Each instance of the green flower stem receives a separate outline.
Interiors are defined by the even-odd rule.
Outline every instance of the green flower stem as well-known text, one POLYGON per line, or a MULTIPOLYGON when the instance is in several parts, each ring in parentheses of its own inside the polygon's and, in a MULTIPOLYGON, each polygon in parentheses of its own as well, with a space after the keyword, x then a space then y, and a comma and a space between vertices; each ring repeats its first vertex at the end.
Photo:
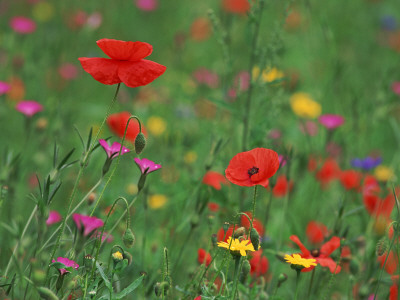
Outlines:
POLYGON ((256 198, 257 194, 257 189, 258 185, 255 185, 254 188, 253 198, 252 207, 252 215, 251 222, 250 233, 253 228, 253 221, 255 217, 256 198))
POLYGON ((240 268, 240 263, 242 259, 242 256, 238 257, 235 257, 235 264, 234 275, 233 292, 232 290, 231 300, 234 300, 236 297, 236 293, 237 289, 238 279, 240 268))
POLYGON ((11 263, 15 258, 15 254, 18 248, 21 241, 25 235, 28 228, 38 208, 38 207, 36 204, 24 228, 20 238, 16 244, 14 248, 13 252, 7 265, 4 275, 4 277, 7 277, 11 264, 11 263))
MULTIPOLYGON (((120 83, 118 83, 116 91, 114 97, 111 102, 107 110, 106 115, 101 124, 98 130, 95 138, 89 148, 86 152, 84 156, 76 179, 70 196, 68 201, 68 205, 67 216, 69 215, 72 208, 73 200, 74 200, 78 185, 83 174, 84 168, 85 168, 92 150, 97 142, 98 137, 105 123, 108 116, 111 111, 112 107, 116 100, 120 87, 120 83)), ((52 260, 60 245, 60 241, 66 224, 66 218, 63 218, 62 224, 58 234, 57 239, 50 256, 49 263, 47 268, 46 283, 47 283, 49 279, 50 269, 50 265, 52 260)))
POLYGON ((312 286, 313 285, 313 281, 315 273, 316 268, 313 268, 311 277, 309 286, 308 291, 308 295, 307 299, 310 299, 312 286))
POLYGON ((250 84, 248 89, 247 94, 245 105, 245 113, 243 119, 243 125, 242 146, 242 150, 245 151, 248 145, 247 146, 250 124, 250 119, 251 105, 252 95, 254 87, 254 81, 252 77, 252 71, 254 67, 257 54, 257 44, 259 35, 259 31, 263 12, 264 8, 265 0, 259 0, 259 6, 257 10, 258 14, 255 20, 255 26, 253 38, 251 48, 252 50, 250 58, 249 67, 248 71, 250 75, 250 84))
POLYGON ((301 270, 296 270, 297 274, 296 279, 296 287, 294 300, 297 300, 298 296, 299 288, 300 274, 301 276, 301 270))
POLYGON ((142 247, 142 264, 144 267, 145 263, 145 258, 146 250, 145 252, 146 246, 147 228, 147 221, 148 207, 147 202, 148 192, 147 188, 144 189, 143 202, 144 215, 143 219, 144 229, 142 247))

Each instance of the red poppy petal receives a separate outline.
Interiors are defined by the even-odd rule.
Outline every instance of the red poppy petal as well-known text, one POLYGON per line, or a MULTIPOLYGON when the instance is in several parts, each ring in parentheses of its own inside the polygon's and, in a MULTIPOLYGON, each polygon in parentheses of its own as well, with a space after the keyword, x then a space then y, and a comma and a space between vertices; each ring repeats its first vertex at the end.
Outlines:
POLYGON ((248 181, 250 182, 249 178, 248 170, 255 166, 255 161, 253 156, 247 152, 242 152, 237 154, 231 159, 231 160, 225 172, 226 177, 233 183, 237 184, 236 183, 235 181, 248 181))
POLYGON ((256 167, 259 167, 259 172, 251 177, 251 180, 254 182, 263 181, 273 176, 279 168, 279 161, 278 154, 274 151, 269 149, 263 148, 256 148, 250 151, 253 156, 255 160, 256 167))
POLYGON ((336 264, 336 262, 329 257, 325 258, 316 258, 318 264, 322 266, 323 267, 327 267, 329 268, 331 273, 335 273, 336 274, 340 272, 341 271, 341 267, 340 266, 336 264))
POLYGON ((321 246, 320 253, 326 257, 328 256, 338 248, 340 247, 340 238, 335 236, 334 236, 327 242, 321 246))
POLYGON ((102 39, 97 41, 97 45, 101 48, 104 53, 113 59, 124 61, 138 61, 150 55, 153 49, 151 45, 147 43, 138 41, 134 42, 128 41, 123 41, 111 39, 102 39))
POLYGON ((164 73, 166 69, 166 67, 157 63, 147 60, 139 60, 141 61, 129 62, 121 62, 118 72, 120 78, 127 86, 132 88, 146 85, 150 83, 164 73))
POLYGON ((296 235, 292 235, 291 237, 290 235, 290 240, 291 240, 299 246, 300 250, 301 250, 303 255, 301 256, 307 256, 305 257, 311 256, 310 252, 309 251, 302 243, 296 235))
POLYGON ((84 70, 92 76, 96 80, 104 84, 109 85, 120 83, 121 81, 118 76, 118 62, 110 59, 102 58, 87 58, 83 57, 78 59, 79 60, 84 70))

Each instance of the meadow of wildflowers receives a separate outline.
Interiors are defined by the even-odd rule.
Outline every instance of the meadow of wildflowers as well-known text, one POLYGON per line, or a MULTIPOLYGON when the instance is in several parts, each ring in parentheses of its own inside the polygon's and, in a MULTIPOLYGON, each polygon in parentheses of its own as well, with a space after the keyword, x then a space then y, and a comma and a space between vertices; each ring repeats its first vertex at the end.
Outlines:
POLYGON ((398 300, 400 246, 400 183, 400 5, 398 0, 315 1, 219 0, 190 1, 180 0, 124 0, 108 1, 0 0, 0 123, 3 140, 0 149, 0 299, 223 299, 230 300, 295 299, 398 300))

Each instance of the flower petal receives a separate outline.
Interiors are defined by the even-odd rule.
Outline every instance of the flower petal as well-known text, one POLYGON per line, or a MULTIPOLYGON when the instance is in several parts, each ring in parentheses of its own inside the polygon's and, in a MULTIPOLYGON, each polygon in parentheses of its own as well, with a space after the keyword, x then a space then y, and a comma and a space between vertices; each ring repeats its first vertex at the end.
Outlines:
POLYGON ((326 257, 328 256, 338 248, 340 247, 340 239, 341 238, 334 236, 327 242, 321 246, 320 252, 321 254, 319 255, 322 255, 326 257))
POLYGON ((125 41, 110 39, 104 39, 97 41, 97 45, 101 48, 104 53, 113 59, 124 61, 138 61, 150 55, 153 49, 151 45, 147 43, 138 41, 134 42, 130 41, 125 41))
POLYGON ((303 256, 308 257, 306 258, 311 257, 311 255, 309 251, 302 243, 296 235, 292 235, 291 237, 290 235, 290 240, 291 240, 298 245, 300 249, 302 252, 303 256))
POLYGON ((118 61, 113 60, 104 58, 89 58, 83 57, 78 59, 79 60, 84 70, 92 76, 96 80, 104 84, 109 85, 120 83, 121 81, 118 76, 118 61))
POLYGON ((340 272, 341 271, 341 267, 339 265, 337 266, 336 262, 332 259, 330 257, 324 258, 318 257, 320 258, 316 258, 317 262, 323 267, 327 267, 329 268, 331 273, 335 273, 336 274, 340 272))
POLYGON ((166 67, 152 61, 146 60, 142 60, 133 62, 129 61, 121 62, 118 72, 119 77, 127 86, 132 88, 149 84, 165 72, 166 67))

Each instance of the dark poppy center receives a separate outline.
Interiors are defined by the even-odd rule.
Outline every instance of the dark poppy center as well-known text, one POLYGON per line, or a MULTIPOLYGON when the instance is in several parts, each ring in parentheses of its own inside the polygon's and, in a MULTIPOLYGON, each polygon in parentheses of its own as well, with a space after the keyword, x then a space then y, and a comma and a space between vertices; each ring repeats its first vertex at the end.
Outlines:
POLYGON ((319 249, 315 249, 311 251, 311 255, 314 257, 319 257, 320 253, 320 250, 319 249))
POLYGON ((252 168, 248 169, 248 173, 250 177, 253 175, 257 174, 259 172, 259 168, 258 168, 254 166, 252 168))

